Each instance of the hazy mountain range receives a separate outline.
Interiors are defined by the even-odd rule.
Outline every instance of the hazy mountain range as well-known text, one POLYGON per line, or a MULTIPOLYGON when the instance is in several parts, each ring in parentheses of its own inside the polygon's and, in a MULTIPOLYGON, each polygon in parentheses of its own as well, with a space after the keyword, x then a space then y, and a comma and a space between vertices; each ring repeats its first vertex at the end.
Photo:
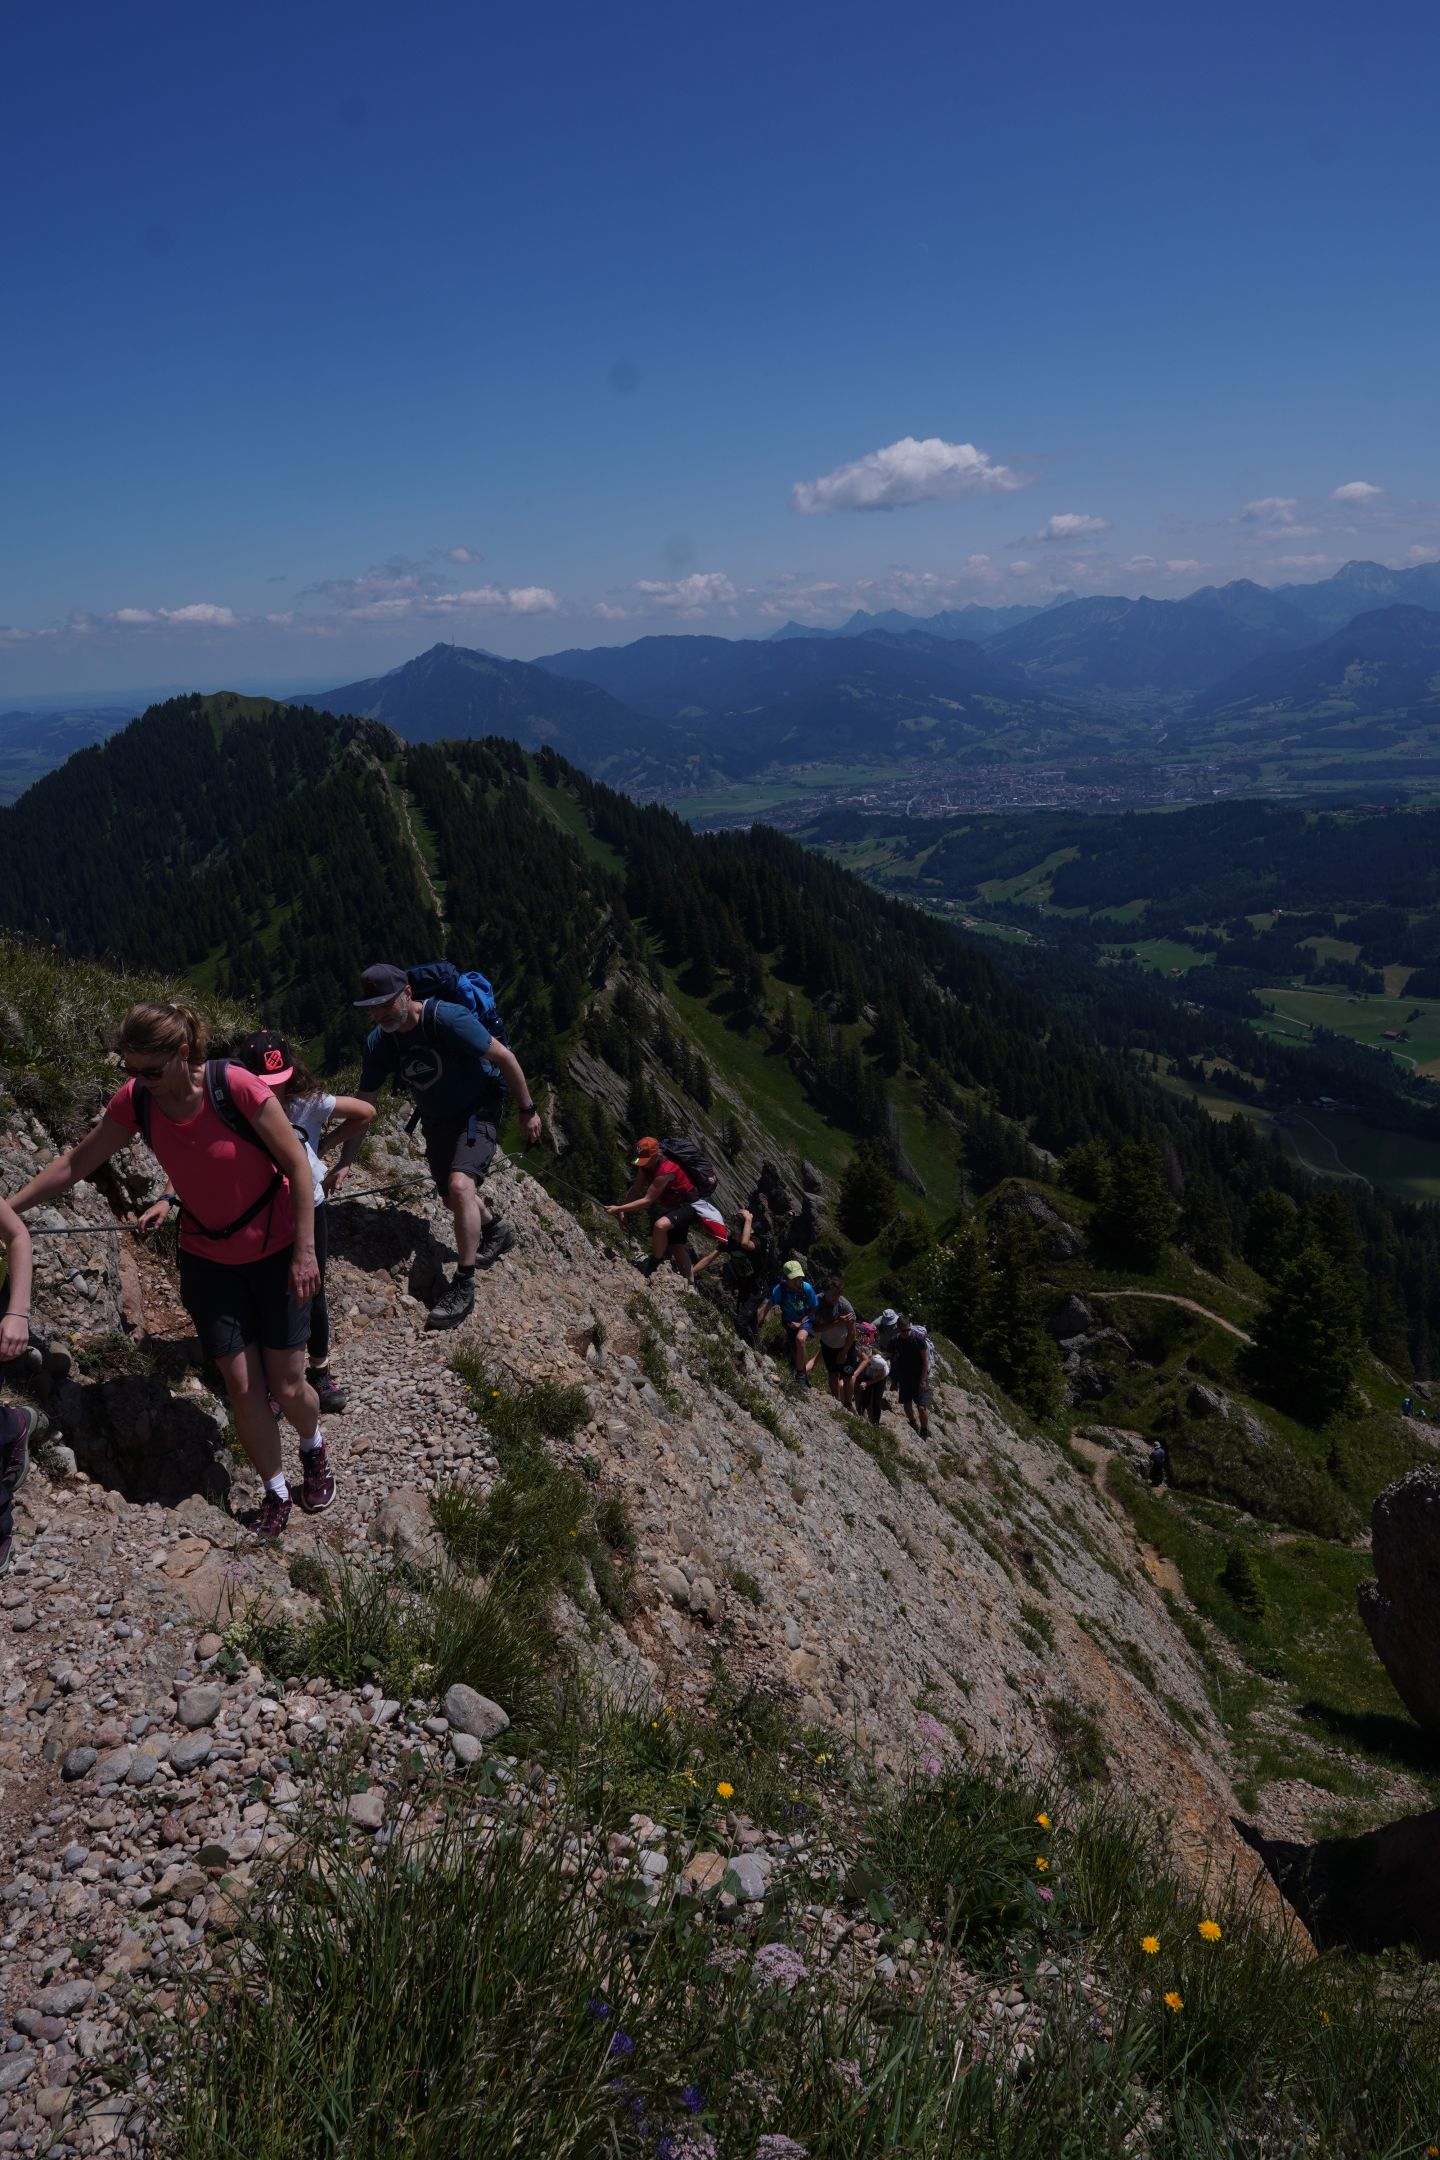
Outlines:
MULTIPOLYGON (((1291 750, 1352 730, 1339 749, 1429 746, 1429 728, 1440 723, 1440 564, 1402 570, 1356 561, 1319 583, 1268 588, 1243 579, 1174 599, 1058 596, 1044 607, 960 607, 926 617, 857 614, 839 629, 815 632, 795 623, 764 639, 652 634, 625 645, 567 649, 527 663, 442 644, 386 673, 296 700, 323 711, 379 720, 411 744, 501 734, 532 750, 544 745, 635 796, 671 795, 753 778, 772 768, 881 770, 893 764, 1112 758, 1153 743, 1157 724, 1184 737, 1255 746, 1281 715, 1291 750), (1363 741, 1353 732, 1360 722, 1380 727, 1363 741)), ((105 739, 131 716, 122 708, 0 714, 0 800, 11 799, 75 750, 105 739)))

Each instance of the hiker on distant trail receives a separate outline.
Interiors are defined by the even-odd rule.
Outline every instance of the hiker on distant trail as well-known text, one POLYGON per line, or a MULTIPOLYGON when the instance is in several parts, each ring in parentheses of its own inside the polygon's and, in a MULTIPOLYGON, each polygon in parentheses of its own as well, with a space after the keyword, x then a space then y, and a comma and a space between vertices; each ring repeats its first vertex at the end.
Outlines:
POLYGON ((860 1323, 858 1328, 857 1363, 851 1377, 852 1404, 857 1414, 868 1417, 873 1425, 879 1425, 884 1402, 886 1385, 890 1374, 890 1363, 876 1345, 876 1329, 872 1323, 860 1323))
POLYGON ((140 1133, 172 1183, 167 1202, 179 1200, 180 1291, 206 1354, 222 1373, 237 1436, 264 1483, 264 1499, 250 1526, 264 1539, 280 1537, 290 1517, 291 1491, 283 1467, 280 1429, 268 1403, 273 1396, 299 1438, 304 1476, 298 1500, 307 1513, 324 1512, 336 1497, 315 1393, 303 1377, 312 1298, 321 1285, 315 1253, 313 1187, 304 1146, 269 1090, 240 1064, 221 1058, 207 1059, 208 1028, 188 1005, 149 1003, 133 1006, 121 1024, 116 1044, 127 1076, 94 1129, 78 1144, 57 1157, 12 1199, 17 1212, 48 1201, 88 1178, 140 1133))
POLYGON ((909 1425, 923 1437, 928 1437, 929 1423, 931 1355, 928 1334, 906 1315, 898 1315, 894 1340, 888 1354, 899 1400, 909 1425))
MULTIPOLYGON (((462 976, 443 962, 407 971, 386 962, 365 969, 357 1008, 372 1013, 375 1023, 366 1039, 358 1096, 373 1107, 388 1078, 412 1092, 432 1179, 454 1219, 457 1260, 456 1272, 431 1309, 426 1326, 432 1330, 457 1326, 473 1310, 475 1266, 488 1266, 514 1245, 514 1229, 491 1212, 479 1193, 496 1151, 507 1088, 516 1101, 527 1142, 537 1143, 542 1125, 519 1060, 502 1039, 492 1002, 487 1008, 493 1027, 465 999, 467 985, 484 982, 483 976, 462 976), (414 988, 427 989, 429 980, 441 981, 457 995, 415 997, 414 988)), ((337 1169, 348 1169, 361 1143, 352 1137, 342 1150, 337 1169)))
MULTIPOLYGON (((651 1254, 639 1264, 642 1274, 651 1275, 668 1259, 687 1282, 692 1280, 695 1266, 687 1238, 693 1224, 722 1239, 726 1230, 719 1210, 702 1195, 691 1168, 679 1161, 672 1150, 690 1144, 666 1143, 647 1135, 637 1143, 631 1184, 623 1201, 606 1207, 605 1213, 619 1218, 643 1210, 649 1213, 651 1222, 651 1254)), ((698 1150, 689 1149, 698 1159, 698 1150)))
POLYGON ((313 1185, 315 1212, 315 1249, 322 1285, 312 1301, 306 1379, 316 1392, 323 1414, 342 1412, 348 1397, 330 1367, 330 1319, 325 1284, 328 1249, 328 1195, 338 1191, 348 1175, 349 1165, 340 1163, 327 1171, 322 1155, 335 1148, 361 1144, 375 1115, 375 1105, 358 1097, 329 1094, 296 1058, 284 1036, 266 1030, 248 1037, 238 1048, 239 1061, 271 1090, 305 1147, 313 1185))
POLYGON ((803 1389, 809 1386, 806 1350, 810 1337, 812 1319, 819 1302, 816 1292, 805 1276, 803 1265, 795 1259, 784 1263, 779 1280, 769 1290, 767 1300, 758 1317, 758 1324, 762 1326, 772 1310, 779 1314, 783 1324, 797 1383, 803 1389))
MULTIPOLYGON (((32 1272, 32 1248, 28 1229, 9 1203, 0 1198, 0 1244, 5 1248, 7 1265, 3 1292, 5 1304, 0 1323, 0 1362, 10 1363, 29 1348, 32 1272)), ((31 1445, 48 1430, 48 1421, 32 1405, 8 1402, 0 1406, 0 1575, 7 1573, 13 1559, 13 1502, 28 1473, 31 1445)))
POLYGON ((843 1280, 837 1273, 826 1277, 810 1324, 824 1362, 830 1395, 848 1407, 851 1399, 849 1377, 856 1340, 856 1316, 854 1306, 843 1294, 843 1280))

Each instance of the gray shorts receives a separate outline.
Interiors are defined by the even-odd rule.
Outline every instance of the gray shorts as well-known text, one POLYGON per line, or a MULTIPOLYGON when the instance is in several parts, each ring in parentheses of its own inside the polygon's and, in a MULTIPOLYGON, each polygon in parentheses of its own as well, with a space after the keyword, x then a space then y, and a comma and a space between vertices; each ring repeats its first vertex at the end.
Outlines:
POLYGON ((435 1126, 422 1125, 427 1160, 437 1192, 444 1196, 451 1173, 458 1171, 470 1177, 477 1187, 482 1184, 489 1171, 498 1143, 497 1122, 478 1115, 435 1126))

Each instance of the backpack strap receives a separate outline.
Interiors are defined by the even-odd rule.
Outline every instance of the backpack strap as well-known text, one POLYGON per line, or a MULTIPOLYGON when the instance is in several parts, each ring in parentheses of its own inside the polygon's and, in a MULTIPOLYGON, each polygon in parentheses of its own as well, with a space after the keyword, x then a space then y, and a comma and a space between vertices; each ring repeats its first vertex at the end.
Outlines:
POLYGON ((213 1229, 201 1222, 183 1200, 179 1201, 182 1217, 196 1234, 208 1240, 220 1242, 236 1234, 272 1204, 285 1182, 285 1174, 275 1162, 265 1141, 235 1102, 228 1079, 229 1060, 217 1058, 205 1061, 204 1084, 207 1101, 226 1129, 264 1154, 270 1162, 272 1174, 267 1186, 253 1203, 223 1228, 213 1229))

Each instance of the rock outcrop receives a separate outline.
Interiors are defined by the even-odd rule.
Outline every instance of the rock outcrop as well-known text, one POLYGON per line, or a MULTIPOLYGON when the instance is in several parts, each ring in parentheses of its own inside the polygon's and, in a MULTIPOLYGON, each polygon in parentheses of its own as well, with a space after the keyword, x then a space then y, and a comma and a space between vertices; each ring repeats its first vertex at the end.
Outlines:
POLYGON ((1415 1470, 1383 1490, 1372 1508, 1372 1549, 1377 1578, 1360 1583, 1357 1593, 1359 1610, 1375 1650, 1405 1706, 1420 1725, 1431 1732, 1440 1732, 1440 1469, 1428 1466, 1415 1470))

